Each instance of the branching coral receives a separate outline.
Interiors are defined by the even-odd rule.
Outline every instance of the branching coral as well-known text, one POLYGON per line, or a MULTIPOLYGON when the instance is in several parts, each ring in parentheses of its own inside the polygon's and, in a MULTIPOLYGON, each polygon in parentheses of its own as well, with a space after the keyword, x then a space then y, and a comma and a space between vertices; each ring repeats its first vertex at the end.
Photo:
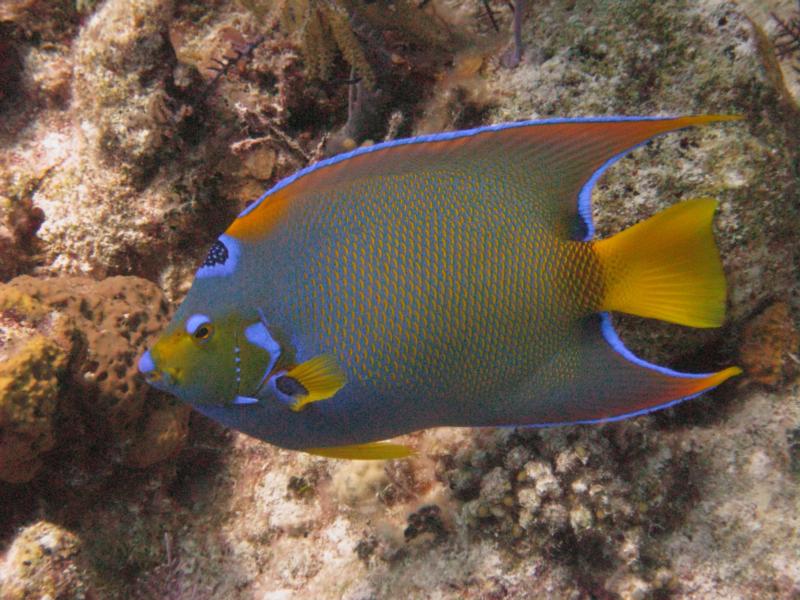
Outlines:
POLYGON ((281 26, 288 33, 297 35, 300 40, 300 47, 310 76, 326 80, 330 76, 337 50, 371 89, 375 83, 375 76, 361 44, 354 33, 350 15, 344 6, 332 0, 284 0, 278 4, 278 13, 281 26))
POLYGON ((270 10, 264 0, 239 0, 240 4, 249 10, 260 20, 271 16, 287 34, 297 36, 300 48, 309 76, 324 79, 329 78, 338 49, 345 59, 358 73, 360 77, 374 85, 374 75, 363 50, 353 31, 347 11, 333 0, 281 0, 270 10))
MULTIPOLYGON (((393 58, 386 49, 385 33, 392 31, 400 32, 400 36, 408 42, 437 47, 441 41, 441 32, 432 20, 424 17, 419 4, 408 0, 398 0, 388 8, 384 5, 377 6, 372 3, 353 0, 278 0, 271 14, 286 33, 297 37, 300 50, 310 76, 325 80, 330 78, 336 58, 340 54, 355 73, 356 77, 370 89, 375 87, 377 80, 376 70, 382 69, 383 65, 376 65, 372 54, 381 55, 380 62, 390 63, 393 58)), ((239 0, 239 2, 259 18, 265 18, 269 12, 263 0, 239 0)))

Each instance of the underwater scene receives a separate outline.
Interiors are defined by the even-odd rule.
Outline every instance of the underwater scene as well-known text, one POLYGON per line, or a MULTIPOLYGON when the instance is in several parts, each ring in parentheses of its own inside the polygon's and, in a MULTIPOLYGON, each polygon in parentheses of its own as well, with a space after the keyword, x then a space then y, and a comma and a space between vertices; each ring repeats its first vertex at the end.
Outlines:
POLYGON ((785 0, 0 0, 0 600, 200 600, 567 599, 571 600, 800 599, 800 1, 785 0))

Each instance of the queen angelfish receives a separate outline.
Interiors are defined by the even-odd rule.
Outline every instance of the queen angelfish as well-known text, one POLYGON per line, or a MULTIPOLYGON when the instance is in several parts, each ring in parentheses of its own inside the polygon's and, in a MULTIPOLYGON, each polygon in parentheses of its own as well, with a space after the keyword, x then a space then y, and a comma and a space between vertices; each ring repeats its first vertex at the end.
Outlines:
POLYGON ((625 348, 613 329, 607 311, 618 311, 696 327, 718 327, 724 320, 726 285, 712 230, 714 199, 686 200, 608 239, 594 240, 590 206, 591 189, 610 164, 655 135, 736 116, 691 116, 675 118, 591 118, 518 122, 394 141, 364 148, 317 163, 278 183, 245 210, 215 242, 171 323, 138 364, 150 384, 170 392, 219 422, 281 447, 341 458, 397 458, 411 452, 406 446, 378 441, 435 426, 526 426, 609 421, 659 410, 707 391, 741 371, 736 366, 704 375, 681 373, 642 361, 625 348))

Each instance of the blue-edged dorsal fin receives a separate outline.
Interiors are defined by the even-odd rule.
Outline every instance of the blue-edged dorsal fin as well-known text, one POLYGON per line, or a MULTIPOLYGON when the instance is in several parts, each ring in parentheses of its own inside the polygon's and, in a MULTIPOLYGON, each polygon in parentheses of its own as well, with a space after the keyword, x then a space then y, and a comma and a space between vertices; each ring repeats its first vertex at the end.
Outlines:
POLYGON ((666 408, 699 395, 717 386, 729 378, 742 372, 738 367, 730 367, 714 373, 692 374, 679 372, 646 362, 632 354, 623 344, 613 329, 608 312, 585 318, 552 360, 544 366, 532 381, 533 389, 522 390, 515 402, 521 415, 528 414, 519 424, 544 426, 589 423, 618 420, 666 408))
POLYGON ((628 151, 656 135, 679 129, 717 121, 734 120, 735 116, 708 115, 677 117, 605 117, 516 122, 398 140, 356 150, 315 164, 280 182, 242 213, 226 233, 241 239, 255 239, 274 226, 291 202, 308 193, 325 191, 360 180, 372 178, 380 179, 428 170, 436 170, 458 177, 459 173, 479 174, 480 184, 510 190, 523 190, 534 206, 537 219, 558 235, 575 239, 588 239, 592 233, 589 199, 591 187, 606 168, 628 151))

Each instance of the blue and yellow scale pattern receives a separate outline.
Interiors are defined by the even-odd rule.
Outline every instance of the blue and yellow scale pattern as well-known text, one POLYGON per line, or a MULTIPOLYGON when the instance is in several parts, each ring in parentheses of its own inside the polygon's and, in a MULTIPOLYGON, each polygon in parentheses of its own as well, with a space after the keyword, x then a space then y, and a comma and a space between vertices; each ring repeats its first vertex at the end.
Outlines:
POLYGON ((596 311, 601 293, 598 267, 588 247, 557 238, 534 220, 532 206, 520 185, 493 185, 484 190, 486 179, 459 174, 422 171, 385 182, 375 181, 349 184, 309 202, 311 209, 280 233, 300 246, 290 252, 302 275, 294 295, 287 301, 287 311, 315 332, 315 346, 333 353, 342 363, 350 379, 368 383, 383 395, 426 397, 432 402, 478 395, 487 398, 509 394, 555 350, 574 319, 596 311), (360 201, 387 195, 407 199, 402 203, 360 201))
MULTIPOLYGON (((263 323, 282 351, 274 369, 288 368, 322 355, 332 357, 344 373, 345 385, 334 395, 293 412, 278 401, 259 394, 246 406, 236 406, 235 397, 252 393, 237 384, 224 398, 173 389, 203 412, 245 432, 284 447, 302 449, 361 444, 428 427, 444 425, 535 425, 608 420, 664 407, 708 389, 738 371, 734 368, 714 374, 683 374, 643 362, 628 352, 613 332, 605 310, 621 310, 698 326, 718 326, 724 313, 724 279, 710 228, 714 202, 689 202, 631 234, 594 242, 589 203, 590 190, 605 169, 633 148, 660 133, 730 118, 725 116, 663 118, 603 118, 514 123, 393 142, 324 161, 276 185, 227 229, 163 338, 180 335, 181 323, 194 313, 219 323, 263 323), (664 288, 664 264, 673 259, 684 270, 667 275, 676 287, 664 288), (690 305, 699 288, 705 306, 697 312, 690 305), (652 240, 657 252, 639 251, 652 240)), ((168 341, 146 356, 144 372, 167 371, 166 355, 177 361, 177 341, 168 341)), ((238 349, 243 335, 234 331, 231 338, 238 349)), ((242 372, 255 373, 257 367, 241 364, 242 372)))

